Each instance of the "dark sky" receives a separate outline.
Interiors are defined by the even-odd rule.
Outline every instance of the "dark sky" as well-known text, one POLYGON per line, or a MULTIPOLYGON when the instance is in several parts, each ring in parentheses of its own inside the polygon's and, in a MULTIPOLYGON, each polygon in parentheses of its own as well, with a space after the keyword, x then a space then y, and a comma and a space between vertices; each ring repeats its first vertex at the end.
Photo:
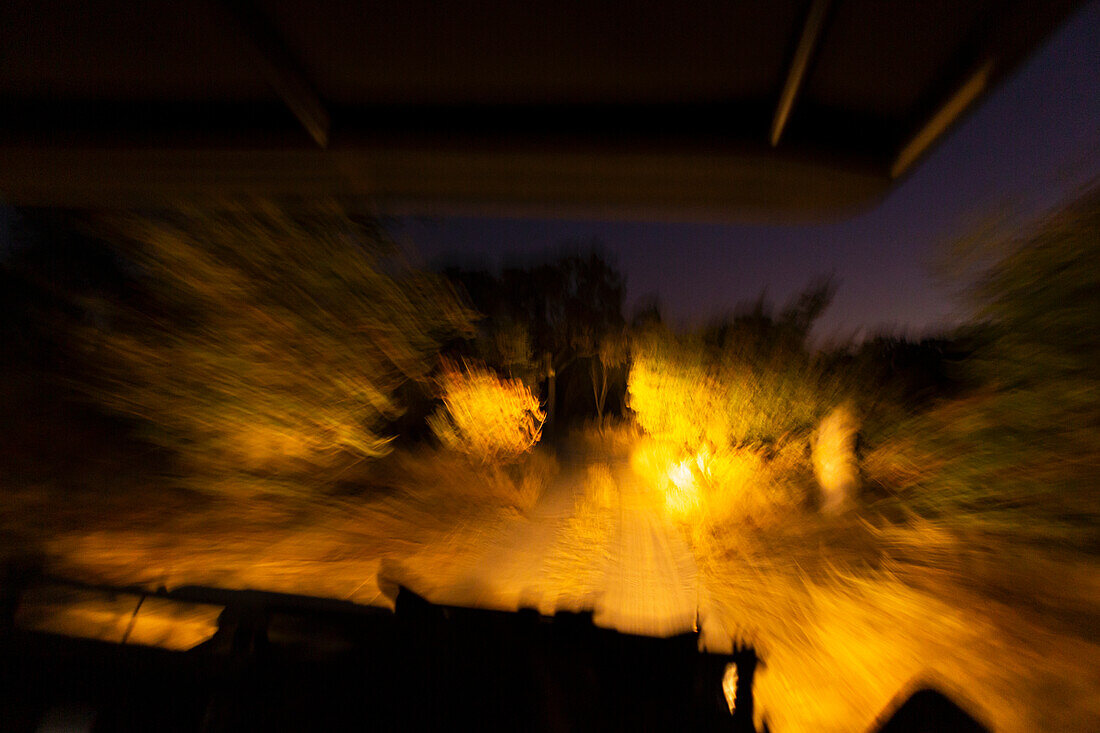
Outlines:
POLYGON ((1001 210, 1032 217, 1065 199, 1075 189, 1100 174, 1100 1, 1093 0, 988 97, 878 206, 845 221, 817 225, 783 226, 470 218, 402 219, 392 230, 400 242, 412 244, 429 264, 448 260, 458 251, 491 267, 519 253, 530 256, 556 249, 562 242, 597 238, 626 277, 628 307, 646 295, 657 294, 670 321, 690 324, 754 298, 766 287, 769 299, 782 303, 816 276, 833 273, 841 285, 835 301, 818 326, 819 337, 844 337, 886 331, 916 334, 935 329, 958 312, 957 297, 931 270, 944 243, 982 217, 1001 210))

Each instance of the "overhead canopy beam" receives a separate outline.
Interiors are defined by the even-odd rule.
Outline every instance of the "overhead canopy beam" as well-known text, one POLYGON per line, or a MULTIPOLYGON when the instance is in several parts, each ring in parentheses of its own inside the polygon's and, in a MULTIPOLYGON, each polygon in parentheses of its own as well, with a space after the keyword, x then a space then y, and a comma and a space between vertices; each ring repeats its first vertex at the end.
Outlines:
POLYGON ((773 147, 777 145, 787 122, 796 97, 803 83, 810 60, 817 45, 831 0, 813 0, 804 23, 799 42, 791 62, 783 89, 776 109, 771 128, 770 141, 773 147))
POLYGON ((0 145, 0 188, 6 203, 18 206, 57 206, 83 208, 124 208, 229 199, 335 196, 376 204, 382 212, 684 221, 690 220, 775 222, 812 221, 865 207, 885 193, 889 180, 874 166, 831 165, 796 155, 737 150, 605 150, 564 146, 474 146, 463 142, 445 147, 392 139, 382 139, 352 147, 346 139, 328 149, 236 150, 221 147, 181 149, 62 148, 0 145))
POLYGON ((1047 0, 1041 3, 1030 0, 1016 0, 998 7, 980 25, 984 30, 983 36, 971 53, 963 55, 954 66, 960 72, 951 76, 952 84, 943 86, 944 92, 924 114, 916 119, 915 131, 901 139, 889 167, 890 179, 897 179, 909 170, 973 107, 975 102, 991 89, 1027 55, 1035 50, 1035 40, 1045 37, 1079 4, 1074 0, 1047 0))
POLYGON ((989 85, 992 72, 995 65, 994 60, 989 60, 974 71, 956 88, 900 150, 896 156, 890 168, 890 177, 895 179, 902 175, 959 117, 989 85))
POLYGON ((219 0, 218 4, 229 17, 250 52, 257 67, 272 87, 319 147, 326 148, 329 141, 330 116, 320 97, 274 27, 249 0, 219 0))
MULTIPOLYGON (((621 71, 618 65, 594 61, 594 80, 577 79, 556 66, 566 84, 543 100, 548 77, 535 64, 573 46, 574 39, 555 29, 523 58, 531 62, 484 86, 474 75, 504 48, 482 42, 480 31, 455 39, 455 85, 418 44, 420 29, 415 22, 390 24, 411 71, 397 79, 378 76, 376 48, 359 48, 355 28, 333 35, 334 25, 363 21, 338 9, 343 4, 319 0, 308 9, 315 23, 270 0, 177 0, 182 13, 117 15, 114 0, 83 0, 91 20, 80 43, 66 43, 66 10, 45 2, 41 19, 24 13, 0 15, 34 49, 52 49, 48 65, 30 52, 17 64, 0 64, 0 198, 17 205, 114 206, 217 196, 349 195, 430 212, 444 208, 562 216, 566 210, 607 217, 780 221, 841 216, 878 201, 896 178, 913 169, 954 124, 1083 0, 1010 0, 957 11, 954 3, 934 3, 911 37, 867 3, 833 4, 826 0, 798 0, 796 15, 779 14, 763 40, 750 23, 733 24, 716 35, 721 44, 732 30, 747 52, 709 70, 695 93, 676 101, 667 95, 670 81, 693 70, 692 34, 677 36, 661 62, 688 64, 664 80, 649 80, 625 96, 599 101, 592 94, 621 71), (852 73, 849 62, 833 68, 838 56, 883 48, 858 36, 861 21, 869 34, 887 28, 892 42, 905 41, 905 53, 887 57, 893 63, 929 48, 918 74, 889 63, 846 91, 816 87, 817 74, 852 73), (113 43, 141 37, 140 54, 129 61, 106 52, 113 43), (761 103, 754 80, 766 74, 772 94, 761 103), (336 37, 332 65, 315 63, 336 37), (786 59, 761 53, 777 43, 788 50, 786 59), (771 121, 769 146, 761 128, 771 121)), ((689 25, 707 22, 704 13, 688 15, 689 25)), ((488 6, 508 6, 507 0, 482 0, 488 6)), ((671 12, 674 0, 659 0, 671 12)))

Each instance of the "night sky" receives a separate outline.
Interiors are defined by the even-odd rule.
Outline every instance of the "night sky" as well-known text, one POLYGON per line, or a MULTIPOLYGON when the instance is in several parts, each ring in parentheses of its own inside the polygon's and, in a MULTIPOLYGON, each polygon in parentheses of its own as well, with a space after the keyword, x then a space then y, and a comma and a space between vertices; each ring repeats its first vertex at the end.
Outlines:
POLYGON ((818 324, 817 337, 826 339, 856 337, 887 331, 914 336, 936 330, 961 312, 953 288, 934 273, 944 245, 979 220, 1002 210, 1024 220, 1058 204, 1100 173, 1100 2, 1094 0, 1081 10, 951 132, 886 199, 869 210, 843 221, 795 226, 505 219, 461 217, 402 219, 391 228, 398 241, 412 245, 429 265, 451 262, 460 251, 465 261, 492 267, 517 256, 536 257, 572 241, 598 240, 626 278, 628 307, 656 293, 670 322, 687 326, 756 298, 765 288, 769 299, 780 304, 817 276, 833 274, 841 285, 833 304, 818 324))

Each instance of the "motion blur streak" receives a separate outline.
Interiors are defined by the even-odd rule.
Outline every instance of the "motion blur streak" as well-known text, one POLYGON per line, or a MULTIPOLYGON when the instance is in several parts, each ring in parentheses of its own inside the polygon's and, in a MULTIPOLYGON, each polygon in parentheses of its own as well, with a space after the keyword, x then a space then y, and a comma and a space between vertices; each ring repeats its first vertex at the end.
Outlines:
MULTIPOLYGON (((141 590, 192 584, 289 592, 386 606, 397 582, 435 602, 509 610, 589 610, 596 625, 660 637, 697 630, 707 651, 755 650, 755 723, 776 732, 866 730, 907 691, 931 685, 1000 733, 1100 730, 1100 196, 1095 189, 1063 212, 1008 237, 960 241, 951 261, 977 265, 969 321, 960 330, 918 344, 889 336, 823 351, 809 346, 809 331, 836 289, 829 280, 815 283, 777 312, 763 300, 687 334, 670 328, 652 313, 628 325, 621 312, 621 280, 596 254, 499 274, 462 272, 463 288, 392 259, 376 231, 332 212, 313 218, 269 208, 128 218, 107 231, 128 235, 65 250, 55 229, 9 254, 3 276, 21 298, 10 323, 3 460, 5 560, 35 558, 46 573, 131 589, 117 596, 67 596, 48 587, 25 599, 15 619, 24 627, 181 649, 209 634, 217 608, 169 608, 141 590)), ((724 686, 732 708, 737 681, 728 674, 724 686)))

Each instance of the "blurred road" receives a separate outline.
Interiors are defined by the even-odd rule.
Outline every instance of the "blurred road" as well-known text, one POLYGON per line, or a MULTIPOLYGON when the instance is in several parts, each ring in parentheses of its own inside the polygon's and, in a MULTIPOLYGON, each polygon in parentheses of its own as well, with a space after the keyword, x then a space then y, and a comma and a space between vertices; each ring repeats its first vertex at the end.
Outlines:
MULTIPOLYGON (((54 542, 54 555, 64 559, 59 575, 119 586, 140 585, 150 588, 201 585, 227 589, 249 588, 343 599, 370 605, 390 605, 395 584, 403 585, 437 603, 504 610, 533 608, 548 616, 558 611, 591 612, 596 625, 636 634, 666 636, 695 629, 700 596, 696 563, 680 529, 666 514, 663 493, 640 478, 622 453, 609 460, 607 451, 561 451, 557 458, 560 468, 533 507, 527 511, 456 511, 454 505, 426 496, 384 498, 372 503, 349 501, 270 507, 255 505, 247 512, 181 512, 174 523, 163 527, 145 524, 68 534, 54 542)), ((85 635, 101 638, 77 609, 65 608, 66 618, 52 625, 59 629, 90 628, 85 635)), ((95 608, 94 612, 124 627, 129 615, 95 608)))
POLYGON ((695 561, 682 535, 663 510, 663 497, 658 498, 625 465, 615 473, 621 504, 617 540, 603 576, 603 595, 595 619, 597 624, 631 633, 664 636, 691 630, 695 627, 698 597, 695 561))
POLYGON ((447 548, 432 547, 406 561, 407 578, 403 579, 434 602, 509 610, 536 608, 546 615, 560 610, 593 612, 596 625, 637 634, 665 636, 694 629, 698 597, 695 561, 679 529, 667 518, 656 490, 648 489, 625 461, 595 461, 569 454, 560 457, 564 468, 527 516, 514 516, 491 528, 467 527, 454 534, 447 548))

